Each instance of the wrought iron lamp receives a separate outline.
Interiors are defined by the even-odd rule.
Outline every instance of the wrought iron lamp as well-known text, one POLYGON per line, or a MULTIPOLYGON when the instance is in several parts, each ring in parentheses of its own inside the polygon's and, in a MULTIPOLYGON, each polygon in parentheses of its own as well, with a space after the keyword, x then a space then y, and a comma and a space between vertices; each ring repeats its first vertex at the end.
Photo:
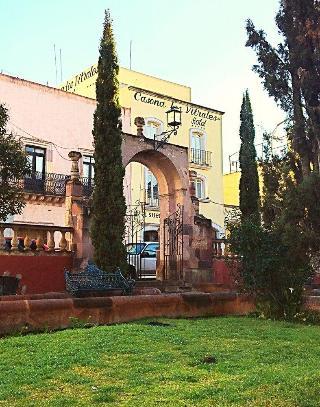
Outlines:
POLYGON ((168 140, 171 136, 172 135, 176 135, 178 129, 181 125, 181 107, 176 106, 172 103, 170 109, 166 112, 167 116, 167 124, 170 128, 171 129, 163 132, 158 136, 154 135, 154 149, 157 150, 163 146, 168 140))

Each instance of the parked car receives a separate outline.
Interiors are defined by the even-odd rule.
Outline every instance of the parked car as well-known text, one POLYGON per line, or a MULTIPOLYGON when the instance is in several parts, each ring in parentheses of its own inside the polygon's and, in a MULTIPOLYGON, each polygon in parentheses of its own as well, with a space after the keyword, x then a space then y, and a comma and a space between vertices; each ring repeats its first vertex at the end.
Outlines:
POLYGON ((127 260, 129 265, 129 272, 132 277, 136 277, 155 278, 156 274, 156 251, 159 250, 159 242, 140 242, 136 243, 130 243, 126 245, 127 256, 127 260))

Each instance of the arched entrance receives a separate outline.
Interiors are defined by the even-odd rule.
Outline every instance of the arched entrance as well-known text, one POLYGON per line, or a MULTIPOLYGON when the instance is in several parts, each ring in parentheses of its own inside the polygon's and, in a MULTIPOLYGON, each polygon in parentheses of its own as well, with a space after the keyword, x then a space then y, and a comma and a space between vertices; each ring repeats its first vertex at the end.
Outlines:
MULTIPOLYGON (((156 178, 158 185, 158 197, 160 213, 160 223, 158 235, 160 247, 159 254, 159 260, 157 270, 157 277, 160 279, 172 279, 179 280, 183 279, 183 230, 182 223, 184 208, 184 198, 185 194, 182 190, 182 183, 176 168, 173 164, 162 152, 151 150, 145 150, 136 154, 130 161, 141 164, 149 170, 156 178)), ((139 205, 139 202, 134 202, 127 210, 127 227, 126 229, 130 236, 128 240, 135 244, 135 246, 141 250, 141 243, 138 244, 137 238, 145 228, 145 222, 141 218, 145 216, 145 212, 143 209, 143 204, 139 205), (134 232, 131 236, 129 232, 134 232)), ((150 277, 147 266, 155 267, 156 258, 144 258, 145 250, 139 255, 134 255, 129 258, 129 264, 134 264, 138 277, 150 277)))
MULTIPOLYGON (((195 197, 191 198, 189 186, 188 149, 184 147, 166 143, 160 151, 154 149, 153 141, 142 136, 123 134, 122 151, 122 159, 124 167, 133 162, 140 163, 150 169, 157 179, 159 191, 160 221, 160 244, 164 247, 160 248, 159 263, 157 269, 157 279, 174 281, 183 280, 189 282, 206 282, 212 280, 213 248, 213 230, 211 220, 199 215, 193 203, 195 197), (165 271, 166 252, 164 248, 166 225, 174 225, 175 215, 178 209, 183 207, 183 224, 180 229, 183 249, 183 261, 181 271, 176 265, 179 253, 169 251, 169 259, 170 267, 165 271), (172 253, 177 256, 171 256, 172 253)), ((89 234, 90 215, 83 196, 83 188, 78 179, 67 184, 66 193, 66 219, 76 225, 73 237, 73 243, 76 248, 75 265, 92 258, 93 250, 89 234)))
POLYGON ((122 148, 123 165, 126 167, 130 162, 136 162, 145 166, 153 173, 157 180, 159 191, 160 223, 159 233, 160 251, 159 264, 157 268, 157 279, 179 280, 184 278, 183 270, 191 267, 190 260, 197 268, 196 259, 192 262, 193 254, 191 240, 195 214, 190 195, 189 188, 188 153, 187 148, 170 144, 166 144, 161 150, 154 150, 153 141, 143 137, 135 136, 124 134, 122 148), (183 225, 180 232, 181 245, 174 257, 170 251, 170 242, 166 248, 166 241, 175 237, 170 235, 170 230, 164 226, 172 221, 166 222, 166 219, 171 218, 175 221, 174 214, 183 208, 183 225), (183 254, 183 263, 182 260, 182 247, 184 247, 183 254))

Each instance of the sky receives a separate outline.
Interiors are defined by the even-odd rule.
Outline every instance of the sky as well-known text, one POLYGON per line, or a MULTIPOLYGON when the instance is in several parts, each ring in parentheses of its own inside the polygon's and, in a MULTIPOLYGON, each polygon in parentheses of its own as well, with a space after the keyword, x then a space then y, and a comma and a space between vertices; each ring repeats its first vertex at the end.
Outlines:
POLYGON ((246 38, 245 23, 247 18, 252 19, 257 28, 263 28, 272 44, 277 44, 280 40, 274 20, 279 4, 279 0, 6 0, 0 0, 0 72, 52 86, 63 81, 97 62, 99 45, 105 8, 110 8, 120 66, 130 68, 130 41, 132 41, 132 54, 131 65, 134 70, 192 87, 192 102, 224 111, 223 126, 224 170, 229 170, 229 156, 235 157, 240 145, 239 132, 239 116, 243 92, 248 89, 250 94, 256 128, 256 143, 260 144, 263 131, 273 131, 277 124, 283 120, 284 115, 264 90, 259 77, 251 70, 257 59, 252 49, 245 47, 246 38), (54 58, 54 45, 56 50, 58 68, 56 73, 54 58), (60 48, 62 63, 62 73, 60 67, 60 48))

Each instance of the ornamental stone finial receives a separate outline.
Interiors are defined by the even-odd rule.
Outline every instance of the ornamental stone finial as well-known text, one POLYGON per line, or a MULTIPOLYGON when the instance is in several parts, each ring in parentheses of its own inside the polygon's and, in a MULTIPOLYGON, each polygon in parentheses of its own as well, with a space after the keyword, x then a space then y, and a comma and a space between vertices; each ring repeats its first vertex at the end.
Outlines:
POLYGON ((82 157, 81 153, 76 151, 70 151, 68 155, 72 162, 71 171, 71 180, 74 181, 79 181, 80 176, 79 167, 78 163, 80 158, 82 157))
POLYGON ((143 117, 136 117, 134 121, 134 123, 137 127, 137 136, 143 137, 143 126, 145 125, 145 121, 143 117))

